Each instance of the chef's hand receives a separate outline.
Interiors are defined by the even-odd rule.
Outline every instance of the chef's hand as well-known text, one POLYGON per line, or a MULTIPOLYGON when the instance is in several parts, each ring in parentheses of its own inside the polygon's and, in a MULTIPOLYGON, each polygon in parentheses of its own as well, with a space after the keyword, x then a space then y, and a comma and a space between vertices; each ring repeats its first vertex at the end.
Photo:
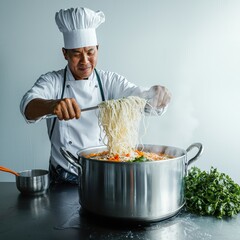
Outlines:
POLYGON ((169 91, 166 87, 158 85, 154 85, 156 86, 152 86, 149 90, 149 98, 150 96, 149 102, 152 106, 152 107, 156 108, 160 108, 165 107, 169 104, 171 97, 171 95, 169 91))
POLYGON ((74 98, 63 98, 65 99, 56 100, 54 101, 53 108, 53 114, 57 115, 58 119, 61 120, 69 120, 74 118, 79 119, 81 114, 81 110, 76 101, 74 98))
POLYGON ((158 85, 154 85, 156 86, 152 86, 147 92, 146 90, 145 96, 144 96, 147 101, 148 104, 146 105, 145 110, 146 113, 150 113, 152 115, 160 115, 164 113, 171 99, 171 94, 167 88, 163 86, 158 85))

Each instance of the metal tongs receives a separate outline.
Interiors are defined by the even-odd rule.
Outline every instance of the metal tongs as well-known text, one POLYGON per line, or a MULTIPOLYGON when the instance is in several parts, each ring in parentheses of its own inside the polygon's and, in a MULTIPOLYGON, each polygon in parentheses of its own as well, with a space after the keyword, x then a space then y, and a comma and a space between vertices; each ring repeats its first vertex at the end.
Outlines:
MULTIPOLYGON (((92 110, 96 109, 99 107, 97 106, 92 106, 94 107, 90 107, 81 109, 81 112, 92 110)), ((58 116, 53 114, 49 114, 45 116, 47 117, 45 118, 54 118, 58 116)))
MULTIPOLYGON (((146 115, 157 116, 161 116, 165 111, 166 107, 156 108, 152 107, 152 105, 148 102, 146 102, 146 104, 144 108, 144 111, 146 115)), ((87 111, 94 110, 100 107, 99 106, 99 105, 91 107, 81 109, 81 112, 87 111)), ((50 114, 45 116, 47 117, 45 118, 53 118, 57 117, 57 115, 50 114)))

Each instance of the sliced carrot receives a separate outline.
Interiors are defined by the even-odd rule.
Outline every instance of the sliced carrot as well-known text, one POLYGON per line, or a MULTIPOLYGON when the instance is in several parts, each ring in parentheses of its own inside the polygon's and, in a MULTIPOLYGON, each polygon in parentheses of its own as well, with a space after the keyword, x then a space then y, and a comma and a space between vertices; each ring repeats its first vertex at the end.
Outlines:
POLYGON ((136 150, 135 151, 138 155, 143 156, 144 154, 142 151, 136 150))
POLYGON ((116 161, 120 161, 120 156, 117 154, 109 158, 109 160, 116 161))

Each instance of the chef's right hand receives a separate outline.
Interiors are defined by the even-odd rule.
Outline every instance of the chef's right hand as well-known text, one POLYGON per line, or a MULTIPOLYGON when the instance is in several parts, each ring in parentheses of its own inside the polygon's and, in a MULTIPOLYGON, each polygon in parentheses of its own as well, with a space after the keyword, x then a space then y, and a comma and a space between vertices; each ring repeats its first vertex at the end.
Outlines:
POLYGON ((56 100, 54 101, 53 106, 53 114, 57 115, 58 119, 61 120, 69 120, 74 118, 79 119, 81 114, 81 110, 76 101, 74 98, 63 98, 65 99, 56 100))

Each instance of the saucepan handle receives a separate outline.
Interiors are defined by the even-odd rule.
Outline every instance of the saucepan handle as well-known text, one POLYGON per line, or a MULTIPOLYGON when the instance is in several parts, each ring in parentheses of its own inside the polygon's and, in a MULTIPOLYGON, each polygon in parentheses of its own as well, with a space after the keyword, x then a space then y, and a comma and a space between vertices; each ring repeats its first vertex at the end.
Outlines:
POLYGON ((195 156, 188 160, 186 163, 187 166, 186 167, 191 164, 199 158, 203 151, 203 147, 201 143, 195 143, 191 145, 185 150, 188 152, 192 150, 194 148, 198 148, 198 151, 195 156))
POLYGON ((82 171, 82 167, 81 164, 78 163, 78 159, 71 153, 64 148, 62 147, 61 146, 60 151, 61 153, 66 160, 71 164, 78 168, 79 168, 80 171, 82 171))

